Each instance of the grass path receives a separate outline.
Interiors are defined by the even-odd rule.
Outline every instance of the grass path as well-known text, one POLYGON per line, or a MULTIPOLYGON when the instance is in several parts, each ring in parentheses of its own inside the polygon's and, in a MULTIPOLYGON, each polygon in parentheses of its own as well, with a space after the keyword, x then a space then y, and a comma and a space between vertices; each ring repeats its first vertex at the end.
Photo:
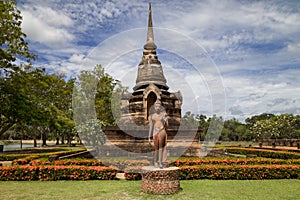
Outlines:
POLYGON ((206 180, 180 181, 182 190, 175 194, 171 195, 158 195, 144 194, 141 190, 141 181, 130 181, 120 180, 118 181, 68 181, 44 182, 40 181, 24 182, 0 182, 0 199, 7 199, 12 200, 17 199, 28 200, 41 199, 46 200, 50 199, 77 200, 88 199, 86 200, 105 199, 117 200, 132 199, 176 199, 180 200, 185 199, 217 199, 238 199, 245 200, 249 199, 257 200, 261 199, 266 200, 271 199, 273 200, 298 199, 300 195, 300 180, 260 180, 244 181, 230 180, 224 181, 206 180))

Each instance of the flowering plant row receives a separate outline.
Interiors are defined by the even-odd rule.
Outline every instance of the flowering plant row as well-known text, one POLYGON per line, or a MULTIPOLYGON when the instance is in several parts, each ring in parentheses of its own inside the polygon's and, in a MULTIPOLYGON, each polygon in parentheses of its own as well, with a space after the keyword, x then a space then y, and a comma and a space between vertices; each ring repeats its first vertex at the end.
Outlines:
MULTIPOLYGON (((300 167, 296 165, 258 165, 246 166, 238 165, 234 166, 214 165, 202 165, 198 166, 180 166, 180 180, 203 179, 228 180, 228 179, 239 180, 249 180, 256 179, 254 180, 269 179, 287 179, 300 178, 300 167)), ((141 168, 134 167, 136 168, 127 168, 125 171, 125 178, 128 180, 141 180, 142 176, 141 175, 141 168)))
POLYGON ((52 180, 94 180, 92 179, 108 180, 115 179, 116 174, 118 169, 110 167, 98 166, 94 167, 72 166, 32 166, 26 165, 28 166, 14 166, 0 167, 0 181, 22 181, 41 180, 45 181, 52 180))
POLYGON ((101 161, 92 159, 87 159, 83 160, 75 159, 57 160, 56 160, 53 162, 51 162, 47 160, 43 160, 37 159, 38 160, 33 160, 28 164, 32 166, 50 165, 70 166, 105 166, 101 161))
POLYGON ((235 166, 213 165, 214 166, 208 165, 202 165, 200 166, 188 166, 180 167, 180 179, 215 179, 222 180, 233 179, 238 180, 253 179, 257 180, 264 179, 289 179, 298 178, 300 171, 299 166, 295 165, 259 165, 245 166, 239 165, 235 166))
POLYGON ((281 159, 277 159, 259 158, 189 158, 185 159, 180 159, 175 161, 170 164, 173 166, 178 166, 176 167, 182 166, 203 165, 259 165, 274 164, 278 165, 287 164, 299 164, 300 166, 300 159, 285 160, 281 159))
POLYGON ((29 163, 29 164, 33 166, 48 165, 72 166, 70 165, 78 166, 112 166, 117 167, 120 171, 124 171, 126 168, 136 166, 143 166, 151 164, 146 160, 129 160, 119 161, 115 160, 107 161, 103 161, 92 159, 66 159, 64 160, 57 160, 52 163, 48 161, 42 160, 34 160, 29 163))
POLYGON ((284 151, 266 150, 261 149, 245 148, 235 148, 231 147, 226 149, 228 153, 239 154, 247 155, 248 154, 255 154, 259 157, 273 158, 276 159, 300 159, 300 153, 290 152, 284 151))
POLYGON ((37 155, 30 155, 32 156, 27 156, 27 157, 14 160, 13 159, 12 165, 25 165, 29 164, 32 160, 39 158, 39 156, 37 155))

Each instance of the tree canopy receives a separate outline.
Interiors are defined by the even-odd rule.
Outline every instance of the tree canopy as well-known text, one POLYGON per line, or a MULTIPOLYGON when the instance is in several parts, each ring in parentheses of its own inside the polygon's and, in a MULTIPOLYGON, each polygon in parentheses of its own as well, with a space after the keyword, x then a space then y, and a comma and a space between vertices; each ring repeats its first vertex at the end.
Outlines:
POLYGON ((26 34, 22 32, 21 25, 22 21, 22 17, 19 11, 16 6, 16 2, 11 0, 1 0, 0 3, 0 46, 1 44, 0 53, 0 61, 1 73, 7 73, 14 72, 25 65, 18 64, 13 63, 18 59, 22 60, 20 61, 26 63, 31 61, 36 56, 29 52, 28 46, 25 40, 26 34))

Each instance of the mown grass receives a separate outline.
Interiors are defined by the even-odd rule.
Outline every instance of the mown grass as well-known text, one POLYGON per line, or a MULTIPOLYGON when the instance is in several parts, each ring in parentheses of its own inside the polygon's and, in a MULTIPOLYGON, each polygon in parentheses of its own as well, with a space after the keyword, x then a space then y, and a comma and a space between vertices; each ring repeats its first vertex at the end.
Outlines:
POLYGON ((204 180, 180 181, 181 189, 178 193, 171 195, 158 195, 146 194, 141 191, 141 181, 134 181, 117 180, 113 181, 54 181, 44 182, 40 181, 24 182, 0 182, 0 199, 16 199, 30 200, 37 199, 70 199, 75 200, 88 199, 111 199, 115 200, 132 199, 185 199, 235 199, 252 200, 262 199, 266 200, 270 199, 274 200, 279 199, 298 199, 300 195, 300 180, 256 180, 246 181, 230 180, 226 181, 204 180))

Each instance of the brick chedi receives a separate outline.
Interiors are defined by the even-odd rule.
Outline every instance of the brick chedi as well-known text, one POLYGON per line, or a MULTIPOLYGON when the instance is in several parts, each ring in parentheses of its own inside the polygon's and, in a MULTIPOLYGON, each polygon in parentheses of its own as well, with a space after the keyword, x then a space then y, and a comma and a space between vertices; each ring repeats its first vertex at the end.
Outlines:
POLYGON ((179 126, 181 117, 182 96, 180 91, 173 93, 168 91, 167 81, 164 75, 163 69, 161 63, 158 59, 156 51, 157 47, 154 41, 154 37, 152 21, 152 15, 151 4, 149 4, 148 28, 146 44, 144 45, 144 49, 142 58, 138 66, 137 78, 136 79, 136 84, 133 88, 133 93, 124 93, 121 98, 121 122, 126 123, 133 122, 138 125, 148 125, 148 117, 151 112, 151 107, 158 98, 160 100, 169 118, 169 126, 179 126))

